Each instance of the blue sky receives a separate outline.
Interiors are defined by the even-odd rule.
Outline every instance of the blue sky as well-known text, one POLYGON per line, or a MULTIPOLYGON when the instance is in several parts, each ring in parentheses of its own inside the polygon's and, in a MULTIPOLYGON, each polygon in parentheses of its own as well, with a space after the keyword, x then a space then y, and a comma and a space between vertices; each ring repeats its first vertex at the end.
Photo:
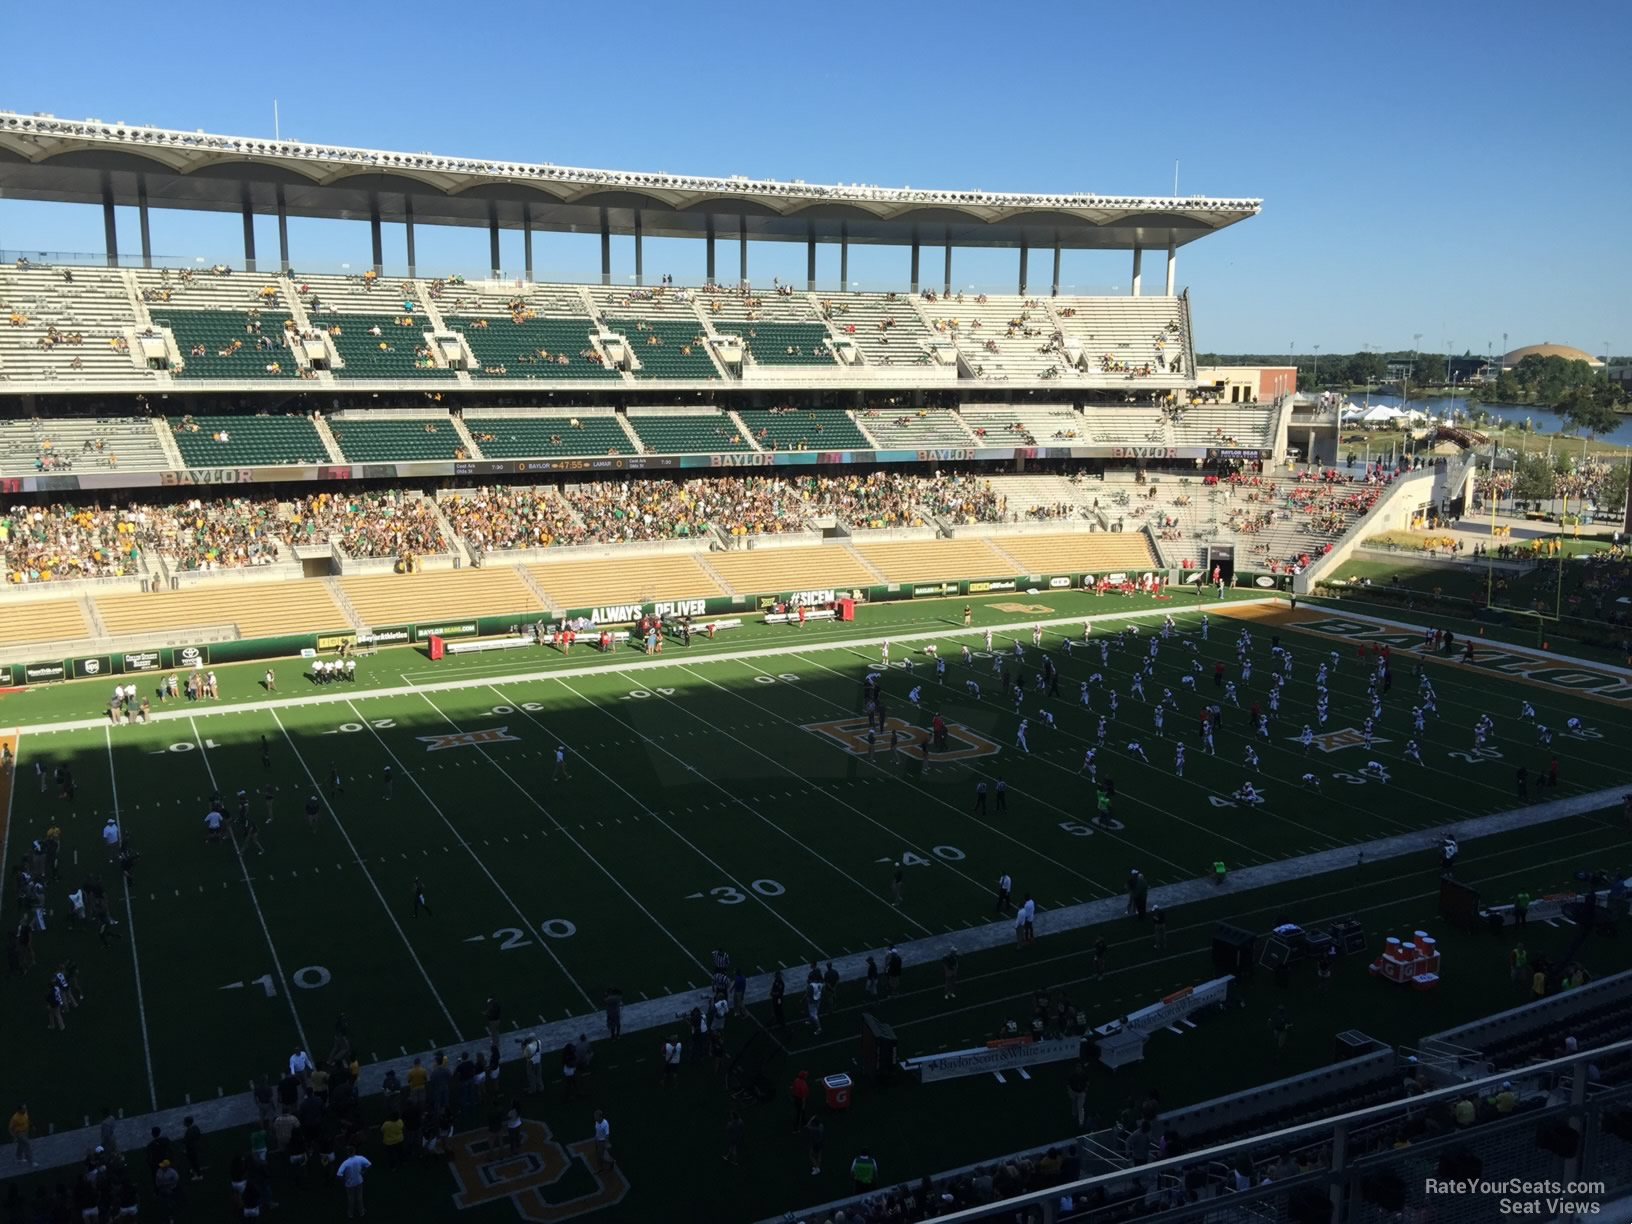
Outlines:
MULTIPOLYGON (((1351 351, 1362 346, 1470 350, 1547 340, 1632 354, 1632 242, 1627 237, 1632 111, 1615 57, 1625 4, 1215 4, 981 3, 704 6, 631 1, 627 20, 598 5, 347 1, 308 19, 180 0, 148 11, 94 3, 73 10, 73 26, 101 34, 73 40, 59 9, 17 5, 9 15, 0 108, 270 137, 276 97, 284 135, 319 142, 618 168, 1003 190, 1169 193, 1177 159, 1182 193, 1263 197, 1263 215, 1180 251, 1177 283, 1191 288, 1199 348, 1224 351, 1351 351)), ((100 211, 0 200, 0 249, 101 251, 100 211)), ((242 250, 237 217, 155 212, 157 254, 235 258, 242 250)), ((294 260, 309 269, 367 262, 366 224, 292 221, 294 260)), ((486 232, 418 228, 420 273, 486 268, 486 232)), ((598 248, 592 236, 540 240, 534 255, 541 278, 598 280, 598 248)), ((1127 291, 1127 254, 1067 254, 1061 280, 1079 292, 1127 291)), ((902 288, 909 272, 906 250, 854 248, 850 276, 868 288, 902 288)), ((1013 291, 1016 253, 957 251, 957 284, 1013 291)), ((749 254, 754 282, 804 278, 803 246, 755 243, 749 254)), ((648 241, 645 269, 701 280, 702 244, 648 241)), ((735 244, 720 244, 720 276, 735 276, 735 244)), ((627 243, 614 243, 614 274, 633 271, 627 243)), ((924 280, 939 280, 941 251, 925 249, 924 280)), ((837 252, 822 249, 819 277, 837 279, 837 252)), ((121 219, 121 247, 136 250, 135 217, 121 219)), ((507 234, 504 261, 520 268, 520 237, 507 234)), ((263 253, 277 248, 269 220, 257 239, 263 253)), ((400 236, 387 233, 387 259, 401 259, 400 236)))

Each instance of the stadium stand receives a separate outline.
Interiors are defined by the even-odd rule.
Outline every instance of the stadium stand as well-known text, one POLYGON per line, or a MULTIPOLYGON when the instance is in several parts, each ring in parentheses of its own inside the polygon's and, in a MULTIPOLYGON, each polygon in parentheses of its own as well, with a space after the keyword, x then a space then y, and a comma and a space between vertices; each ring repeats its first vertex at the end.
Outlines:
POLYGON ((13 505, 0 518, 0 548, 9 582, 31 583, 128 576, 142 572, 140 508, 106 509, 95 506, 54 503, 47 505, 13 505))
POLYGON ((818 323, 779 323, 763 321, 715 322, 716 331, 738 335, 750 357, 756 364, 798 366, 802 365, 833 366, 836 360, 829 346, 826 326, 818 323))
POLYGON ((1277 421, 1277 410, 1271 405, 1217 405, 1194 404, 1168 411, 1168 429, 1174 445, 1187 446, 1216 446, 1266 449, 1273 446, 1273 436, 1277 421))
POLYGON ((689 552, 613 558, 548 560, 526 566, 529 573, 553 604, 563 609, 657 599, 702 598, 726 594, 718 582, 702 567, 697 556, 689 552))
POLYGON ((581 517, 586 529, 585 542, 610 543, 703 537, 712 529, 738 536, 784 533, 803 529, 806 506, 790 481, 756 476, 752 477, 700 477, 682 481, 649 478, 636 481, 590 481, 562 486, 561 497, 581 517))
POLYGON ((469 282, 432 281, 427 291, 449 329, 462 334, 479 368, 473 372, 485 378, 540 379, 621 379, 621 372, 607 364, 595 341, 597 328, 575 286, 515 286, 494 282, 469 282))
POLYGON ((545 610, 535 594, 512 566, 488 566, 408 575, 355 576, 339 578, 338 585, 345 598, 361 619, 370 626, 431 622, 456 618, 464 620, 483 615, 534 614, 545 610))
POLYGON ((639 438, 643 449, 651 453, 699 453, 751 451, 753 447, 730 416, 713 407, 701 408, 631 408, 627 415, 628 424, 639 438))
POLYGON ((190 466, 269 466, 328 463, 332 460, 310 417, 296 415, 210 416, 189 414, 162 422, 169 428, 184 462, 190 466))
POLYGON ((959 539, 953 540, 890 542, 857 542, 854 547, 862 559, 884 574, 888 581, 924 581, 955 576, 1005 575, 1017 572, 1016 563, 1003 557, 985 539, 959 539))
POLYGON ((601 288, 588 291, 609 330, 625 337, 637 379, 719 380, 722 375, 711 354, 704 325, 688 293, 660 288, 630 291, 601 288))
POLYGON ((1180 298, 1157 296, 1060 297, 1051 304, 1066 346, 1079 345, 1088 377, 1105 384, 1134 380, 1153 387, 1180 385, 1195 372, 1184 327, 1184 307, 1180 298))
POLYGON ((552 489, 541 487, 492 487, 448 494, 439 501, 440 508, 456 534, 472 549, 481 552, 544 547, 582 540, 584 526, 552 489))
POLYGON ((172 467, 152 420, 112 417, 108 418, 29 418, 0 422, 0 475, 17 476, 53 472, 97 470, 154 471, 172 467))
POLYGON ((932 447, 968 447, 976 444, 976 439, 964 425, 959 414, 951 411, 923 409, 899 409, 887 408, 867 408, 858 415, 857 423, 880 449, 902 449, 932 447))
POLYGON ((288 633, 294 625, 313 630, 344 628, 349 622, 331 597, 326 583, 317 579, 284 582, 220 583, 180 590, 97 596, 94 601, 98 616, 110 634, 139 634, 232 625, 243 638, 288 633))
POLYGON ((1003 521, 1045 521, 1075 519, 1092 519, 1096 517, 1082 498, 1080 481, 1068 477, 1045 474, 995 476, 990 482, 992 488, 1002 500, 1003 521))
POLYGON ((79 599, 35 600, 8 601, 4 616, 0 618, 0 648, 41 643, 76 640, 91 636, 91 631, 79 599))
POLYGON ((130 339, 139 323, 123 273, 116 269, 80 268, 66 269, 0 267, 0 358, 0 378, 12 382, 66 380, 89 386, 153 379, 138 354, 131 352, 130 339))
POLYGON ((847 546, 841 545, 819 545, 807 547, 763 548, 709 554, 708 563, 736 592, 745 593, 867 586, 878 580, 847 546))
POLYGON ((133 507, 143 546, 159 551, 175 569, 183 571, 237 569, 270 565, 279 559, 278 539, 283 533, 280 503, 273 499, 239 498, 206 500, 195 498, 173 506, 133 507))
POLYGON ((571 417, 524 415, 466 415, 463 423, 483 456, 493 459, 538 457, 626 455, 637 453, 637 447, 624 430, 615 413, 609 410, 584 410, 571 417))
POLYGON ((1010 295, 940 297, 926 292, 917 304, 934 332, 952 340, 975 376, 991 381, 1068 378, 1075 375, 1056 339, 1058 328, 1043 299, 1010 295))
POLYGON ((964 405, 963 420, 984 445, 1040 445, 1080 443, 1085 440, 1088 430, 1083 416, 1066 404, 990 407, 964 405))
POLYGON ((788 450, 873 449, 872 444, 846 411, 825 409, 774 408, 767 410, 743 411, 737 415, 747 425, 756 444, 763 450, 788 450))
POLYGON ((348 556, 355 558, 405 557, 441 553, 449 547, 438 522, 434 503, 413 493, 393 489, 380 491, 346 490, 339 492, 322 491, 290 503, 288 537, 293 544, 321 544, 326 541, 337 542, 348 556))
POLYGON ((1143 572, 1158 568, 1158 559, 1148 537, 1142 531, 1116 533, 1102 532, 1004 536, 998 542, 1006 555, 1018 561, 1026 570, 1040 574, 1066 570, 1099 573, 1119 571, 1143 572))
POLYGON ((329 419, 329 426, 346 460, 355 463, 367 463, 470 458, 468 450, 452 422, 445 413, 423 416, 382 418, 376 411, 335 415, 329 419))
POLYGON ((1085 410, 1086 430, 1091 441, 1103 444, 1150 444, 1173 445, 1167 415, 1157 408, 1119 405, 1094 405, 1085 410))
POLYGON ((820 310, 835 335, 853 342, 865 365, 877 367, 933 364, 933 359, 928 350, 933 340, 933 333, 907 296, 895 294, 832 293, 819 297, 820 310))
POLYGON ((170 331, 181 356, 177 376, 189 379, 291 379, 300 376, 298 361, 285 342, 286 324, 292 323, 291 315, 270 310, 183 310, 168 306, 154 308, 152 315, 155 325, 170 331))
POLYGON ((314 329, 326 332, 341 364, 334 373, 342 379, 409 380, 449 380, 454 372, 437 365, 433 350, 424 338, 433 325, 423 306, 423 294, 415 281, 385 282, 368 274, 357 276, 315 276, 298 278, 296 293, 314 329))

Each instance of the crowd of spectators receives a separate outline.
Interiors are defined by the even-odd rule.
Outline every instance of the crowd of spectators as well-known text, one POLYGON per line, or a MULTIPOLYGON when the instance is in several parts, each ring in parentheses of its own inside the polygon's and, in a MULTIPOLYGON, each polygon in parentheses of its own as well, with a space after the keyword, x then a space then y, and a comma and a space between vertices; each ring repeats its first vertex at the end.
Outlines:
POLYGON ((140 552, 137 523, 128 511, 54 504, 46 506, 13 506, 0 517, 0 553, 4 559, 7 581, 16 584, 124 576, 138 571, 140 552))
POLYGON ((141 544, 158 549, 175 563, 177 568, 188 571, 208 571, 269 565, 278 561, 276 537, 281 533, 278 502, 268 499, 220 498, 211 500, 193 499, 175 506, 130 507, 130 512, 141 544))
POLYGON ((802 530, 807 509, 794 483, 778 477, 701 477, 689 480, 591 481, 563 486, 563 499, 585 522, 584 542, 599 543, 651 541, 702 536, 713 526, 729 537, 744 537, 802 530))
POLYGON ((443 500, 441 507, 455 533, 471 548, 481 552, 547 547, 585 542, 589 534, 563 502, 548 490, 529 487, 483 487, 466 494, 456 494, 443 500))
POLYGON ((291 502, 289 537, 292 543, 311 544, 334 540, 348 556, 356 558, 396 558, 408 562, 417 557, 449 550, 432 502, 401 490, 365 491, 344 490, 337 493, 325 492, 291 502))

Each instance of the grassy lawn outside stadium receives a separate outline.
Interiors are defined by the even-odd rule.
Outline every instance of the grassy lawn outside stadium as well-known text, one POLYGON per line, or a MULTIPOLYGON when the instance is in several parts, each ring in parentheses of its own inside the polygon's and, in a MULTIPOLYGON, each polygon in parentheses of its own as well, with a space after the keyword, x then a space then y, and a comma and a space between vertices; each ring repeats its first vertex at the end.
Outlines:
MULTIPOLYGON (((1283 993, 1255 979, 1240 1009, 1153 1044, 1147 1063, 1094 1077, 1093 1109, 1104 1119, 1130 1090, 1156 1084, 1177 1105, 1326 1062, 1339 1028, 1401 1042, 1510 1003, 1505 942, 1437 929, 1434 860, 1428 853, 1196 900, 1173 910, 1166 950, 1131 920, 1051 932, 1049 915, 1118 895, 1132 866, 1161 888, 1204 877, 1219 858, 1236 870, 1499 813, 1516 806, 1514 768, 1529 767, 1532 799, 1597 791, 1627 779, 1619 704, 1476 666, 1429 661, 1440 711, 1419 739, 1424 765, 1403 758, 1416 686, 1402 636, 1372 749, 1362 747, 1364 671, 1336 617, 1211 618, 1205 640, 1192 594, 1160 602, 1052 592, 974 599, 974 628, 962 629, 960 601, 864 608, 855 626, 754 627, 657 657, 538 651, 430 662, 408 649, 360 660, 355 688, 313 690, 281 667, 278 696, 259 691, 264 664, 220 668, 222 702, 167 709, 151 726, 59 726, 104 714, 105 682, 7 693, 0 722, 22 728, 6 839, 12 868, 53 822, 62 828, 61 874, 32 973, 8 978, 0 1015, 21 1043, 7 1087, 32 1106, 36 1135, 94 1124, 104 1104, 129 1117, 234 1098, 301 1044, 322 1057, 343 1011, 357 1055, 370 1066, 436 1049, 486 1051, 484 1001, 500 999, 506 1097, 521 1088, 517 1043, 531 1029, 596 1012, 609 985, 630 1002, 700 996, 719 947, 751 976, 787 969, 790 1017, 801 1012, 805 965, 977 935, 993 920, 993 882, 1005 871, 1040 907, 1038 944, 968 952, 956 1001, 944 1000, 937 952, 909 964, 900 995, 871 1005, 901 1029, 903 1055, 976 1043, 1029 1012, 1032 990, 1065 988, 1095 1023, 1210 975, 1207 949, 1217 920, 1256 928, 1356 913, 1374 948, 1385 933, 1428 925, 1446 948, 1446 985, 1433 995, 1396 995, 1350 962, 1323 997, 1308 980, 1283 993), (879 661, 878 638, 930 633, 949 666, 941 683, 920 641, 896 644, 883 689, 910 748, 937 710, 953 725, 954 760, 865 752, 860 678, 879 661), (1296 661, 1269 741, 1257 740, 1262 776, 1244 766, 1248 715, 1226 704, 1214 758, 1201 751, 1196 716, 1222 660, 1246 707, 1267 697, 1274 634, 1296 661), (104 881, 120 937, 104 949, 93 928, 66 929, 62 896, 93 871, 104 881), (211 795, 249 791, 261 845, 205 840, 201 821, 211 795), (1023 641, 1028 687, 1020 713, 1000 693, 981 630, 1006 625, 1023 641), (1096 765, 1116 782, 1115 828, 1092 827, 1093 790, 1080 768, 1114 688, 1121 700, 1096 765), (87 996, 60 1034, 45 1032, 45 973, 66 957, 78 963, 87 996), (1067 656, 1059 635, 1081 638, 1081 616, 1147 610, 1137 644, 1098 650, 1113 621, 1067 656), (1314 671, 1335 647, 1331 720, 1308 758, 1295 736, 1313 716, 1314 671), (1043 641, 1061 672, 1058 698, 1036 692, 1031 623, 1069 618, 1043 641), (127 890, 99 835, 110 815, 141 852, 127 890), (1128 685, 1164 612, 1178 620, 1139 701, 1128 685), (1278 1057, 1266 1033, 1270 1010, 1292 1008, 1297 1037, 1278 1057), (976 781, 1008 783, 1008 812, 975 812, 976 781), (70 804, 35 765, 70 765, 77 791, 70 804), (1549 750, 1517 716, 1522 698, 1557 735, 1549 750), (1101 935, 1112 947, 1106 980, 1093 981, 1088 951, 1101 935), (1251 625, 1253 678, 1241 679, 1235 637, 1251 625), (1159 738, 1150 708, 1167 687, 1177 704, 1159 738), (1476 750, 1471 725, 1488 711, 1497 736, 1476 750), (1259 806, 1229 798, 1250 775, 1265 797, 1259 806), (1392 772, 1386 786, 1361 774, 1368 759, 1392 772), (553 778, 555 745, 567 745, 567 777, 553 778), (1175 776, 1173 742, 1189 749, 1183 777, 1175 776), (890 896, 897 862, 905 880, 901 906, 890 896), (1020 717, 1028 718, 1029 754, 1015 743, 1020 717), (1558 787, 1535 789, 1554 757, 1558 787), (1088 711, 1077 686, 1097 672, 1088 711), (416 882, 432 910, 415 916, 416 882), (1200 663, 1195 694, 1180 682, 1200 663)), ((841 1194, 856 1145, 870 1145, 891 1182, 1069 1135, 1060 1068, 1001 1085, 986 1077, 862 1093, 829 1127, 829 1166, 812 1178, 782 1099, 744 1109, 748 1153, 742 1168, 721 1165, 728 1096, 710 1065, 686 1065, 674 1092, 657 1088, 660 1028, 612 1041, 586 1020, 599 1053, 575 1100, 564 1101, 552 1050, 545 1092, 524 1103, 538 1194, 469 1196, 467 1218, 757 1218, 841 1194), (592 1144, 569 1160, 556 1145, 587 1142, 595 1107, 611 1117, 622 1177, 596 1180, 592 1144)), ((1555 889, 1584 867, 1616 865, 1626 840, 1618 809, 1470 841, 1464 871, 1493 897, 1555 889)), ((860 984, 847 979, 819 1038, 807 1025, 766 1034, 767 1007, 727 1030, 780 1091, 799 1068, 818 1076, 853 1066, 860 984)), ((470 1161, 372 1174, 375 1214, 449 1215, 470 1161)), ((212 1177, 196 1188, 196 1218, 218 1218, 219 1176, 248 1133, 230 1128, 210 1138, 212 1177)), ((313 1187, 284 1194, 316 1219, 340 1210, 337 1191, 313 1187)), ((1585 954, 1594 973, 1626 968, 1619 948, 1597 942, 1585 954)), ((1530 943, 1564 949, 1570 932, 1536 927, 1530 943)), ((460 1123, 485 1143, 483 1112, 460 1123)))

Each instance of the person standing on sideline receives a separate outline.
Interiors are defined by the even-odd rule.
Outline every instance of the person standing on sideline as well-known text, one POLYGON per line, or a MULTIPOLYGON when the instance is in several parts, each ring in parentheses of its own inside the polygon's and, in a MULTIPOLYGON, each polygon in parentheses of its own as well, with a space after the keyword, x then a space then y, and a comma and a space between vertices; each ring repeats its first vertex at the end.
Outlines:
POLYGON ((900 988, 903 964, 902 959, 896 947, 892 945, 888 950, 885 969, 888 994, 893 996, 900 988))
MULTIPOLYGON (((809 1093, 808 1071, 803 1070, 797 1073, 790 1087, 790 1092, 793 1103, 793 1133, 798 1134, 805 1124, 807 1104, 809 1093)), ((26 1111, 24 1116, 26 1124, 26 1111)))
POLYGON ((820 1117, 813 1115, 806 1126, 806 1131, 811 1169, 811 1176, 820 1176, 825 1138, 825 1126, 820 1117))
POLYGON ((31 1124, 27 1103, 19 1103, 9 1121, 9 1134, 14 1146, 17 1161, 33 1167, 36 1163, 33 1157, 30 1133, 31 1124))
POLYGON ((1167 923, 1166 915, 1159 905, 1152 905, 1150 911, 1155 949, 1164 950, 1166 945, 1167 923))
POLYGON ((878 1171, 877 1162, 864 1147, 852 1162, 851 1169, 853 1191, 858 1194, 868 1193, 876 1179, 878 1171))
POLYGON ((610 1037, 616 1040, 621 1034, 621 1015, 623 1003, 623 995, 620 988, 613 986, 605 991, 604 1002, 607 1029, 610 1037))
POLYGON ((522 1053, 528 1094, 533 1095, 542 1091, 542 1044, 535 1035, 529 1034, 525 1039, 522 1046, 522 1053))
POLYGON ((570 773, 567 768, 565 760, 566 749, 564 745, 558 745, 555 751, 554 770, 552 777, 552 781, 563 779, 570 779, 570 773))
POLYGON ((736 1110, 730 1110, 726 1125, 726 1151, 721 1160, 729 1164, 740 1165, 745 1126, 740 1115, 736 1110))
POLYGON ((830 1012, 835 1008, 840 980, 840 976, 831 959, 827 964, 822 980, 823 990, 823 1012, 830 1012))
POLYGON ((1012 879, 1007 872, 1000 874, 996 888, 996 901, 995 912, 1003 914, 1011 907, 1012 879))
POLYGON ((413 885, 413 916, 416 920, 420 911, 424 911, 428 917, 433 916, 433 911, 426 901, 424 887, 421 880, 416 878, 413 885))
POLYGON ((824 983, 819 979, 807 982, 807 1015, 814 1029, 814 1035, 819 1036, 822 1031, 820 1015, 824 990, 824 983))
POLYGON ((598 1169, 605 1169, 611 1166, 613 1162, 610 1143, 610 1124, 602 1110, 598 1109, 594 1113, 594 1130, 593 1134, 598 1165, 598 1169))
POLYGON ((486 1031, 490 1041, 497 1041, 498 1028, 502 1013, 501 1005, 494 997, 488 996, 484 1006, 484 1022, 486 1031))
POLYGON ((732 987, 732 1006, 735 1013, 739 1018, 745 1015, 744 1002, 747 982, 743 969, 739 966, 736 971, 732 987))
POLYGON ((340 1163, 337 1169, 337 1177, 344 1185, 348 1220, 367 1213, 364 1198, 364 1174, 371 1166, 371 1162, 351 1147, 345 1160, 340 1163))
POLYGON ((944 990, 944 998, 948 1000, 955 999, 958 982, 959 959, 956 947, 949 949, 943 960, 943 967, 945 979, 944 990))
POLYGON ((1074 1125, 1080 1129, 1086 1126, 1085 1100, 1088 1081, 1085 1065, 1079 1061, 1068 1076, 1067 1087, 1074 1125))
POLYGON ((1107 946, 1103 936, 1096 938, 1093 946, 1092 961, 1096 980, 1102 980, 1104 975, 1107 946))
POLYGON ((781 971, 777 970, 774 975, 770 990, 770 999, 772 1022, 776 1028, 781 1029, 786 1027, 784 1008, 785 984, 781 971))
POLYGON ((900 862, 895 862, 893 867, 892 888, 892 904, 898 906, 902 905, 904 886, 904 876, 900 862))

